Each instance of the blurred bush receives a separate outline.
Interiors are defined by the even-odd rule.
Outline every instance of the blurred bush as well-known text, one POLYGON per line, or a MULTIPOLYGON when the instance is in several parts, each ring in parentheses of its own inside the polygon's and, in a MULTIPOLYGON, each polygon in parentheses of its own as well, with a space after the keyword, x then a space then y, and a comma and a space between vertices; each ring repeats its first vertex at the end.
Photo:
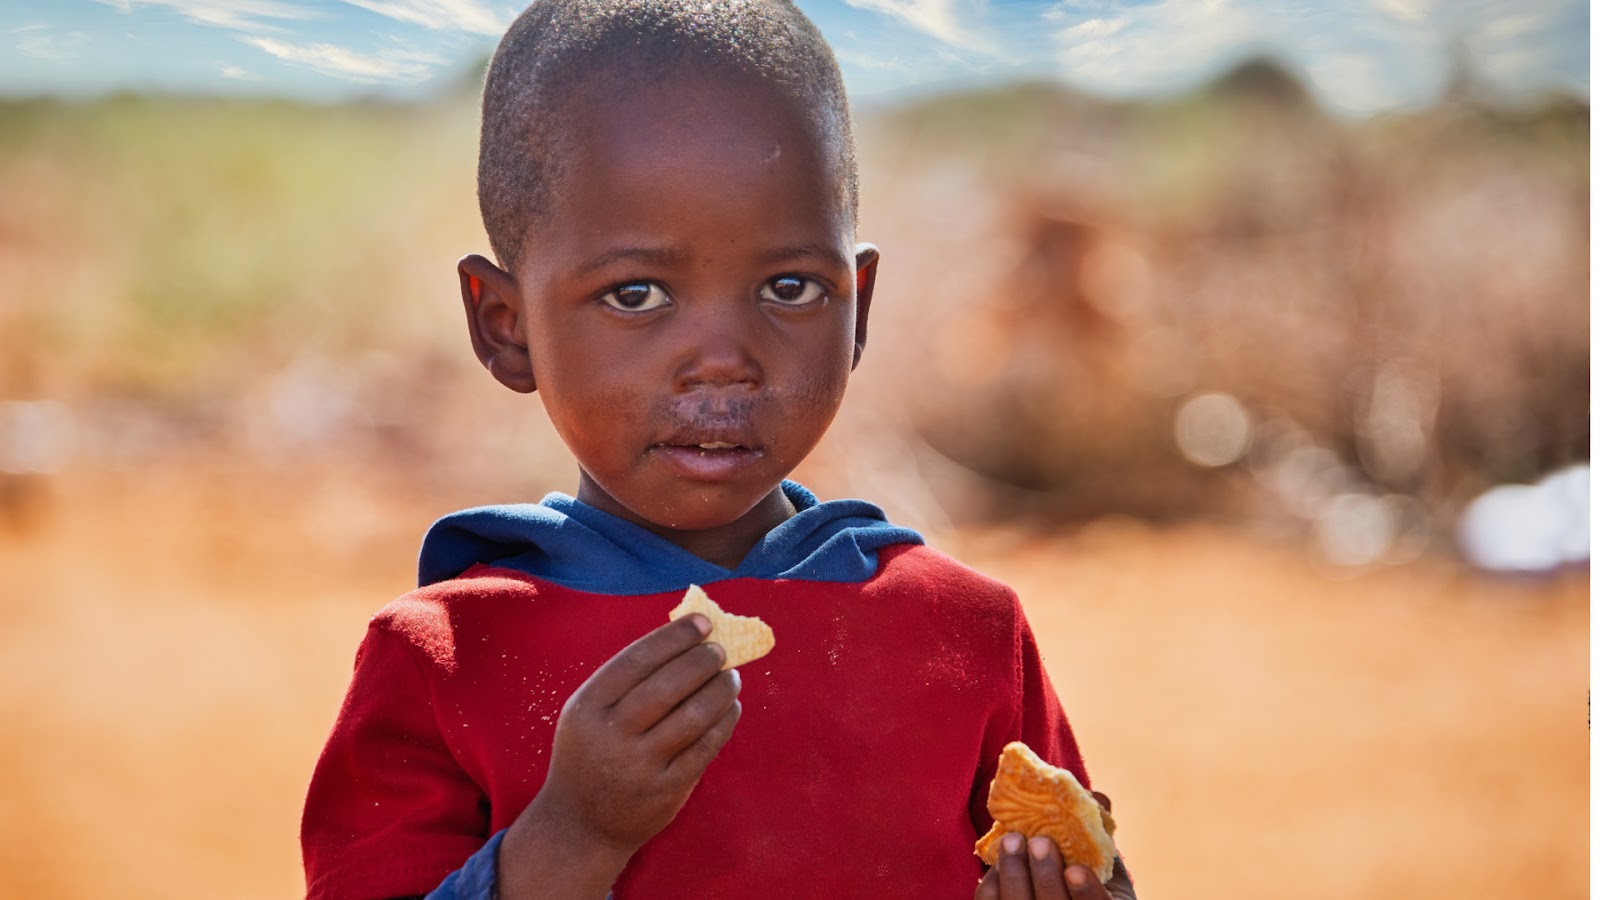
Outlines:
POLYGON ((1320 541, 1334 558, 1359 563, 1416 552, 1447 533, 1465 500, 1496 483, 1527 480, 1588 457, 1588 106, 1562 97, 1528 109, 1500 109, 1477 97, 1464 78, 1432 109, 1352 123, 1327 117, 1289 74, 1269 62, 1253 60, 1194 94, 1158 102, 1114 105, 1042 84, 940 99, 888 113, 871 130, 868 212, 895 242, 912 247, 910 263, 886 246, 877 334, 890 316, 906 339, 889 394, 912 399, 906 418, 928 446, 983 481, 965 491, 967 514, 1075 521, 1116 512, 1163 519, 1221 516, 1320 541), (952 276, 957 267, 983 270, 976 278, 952 276))

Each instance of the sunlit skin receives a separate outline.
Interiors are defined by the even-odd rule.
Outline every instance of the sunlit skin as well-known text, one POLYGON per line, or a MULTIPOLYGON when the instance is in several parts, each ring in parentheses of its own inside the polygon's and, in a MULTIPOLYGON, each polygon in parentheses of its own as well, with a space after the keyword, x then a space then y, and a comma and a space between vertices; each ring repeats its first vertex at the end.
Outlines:
MULTIPOLYGON (((557 126, 568 129, 570 162, 554 190, 553 208, 532 231, 514 273, 474 254, 458 264, 471 339, 480 360, 501 383, 519 392, 539 391, 550 419, 580 465, 578 499, 650 530, 702 558, 731 570, 765 534, 795 513, 779 484, 817 444, 840 407, 848 378, 864 347, 878 252, 857 243, 831 136, 814 126, 815 114, 768 87, 739 77, 681 70, 648 82, 596 78, 580 90, 557 126)), ((720 671, 722 650, 701 641, 710 625, 694 614, 651 631, 607 662, 569 698, 558 720, 545 784, 507 832, 499 851, 497 893, 502 899, 603 897, 634 852, 672 820, 742 714, 737 671, 720 671)), ((998 876, 987 883, 1008 898, 1032 897, 998 876)), ((1071 889, 1073 898, 1106 898, 1098 883, 1071 889)), ((1068 896, 1058 857, 1053 886, 1068 896)))

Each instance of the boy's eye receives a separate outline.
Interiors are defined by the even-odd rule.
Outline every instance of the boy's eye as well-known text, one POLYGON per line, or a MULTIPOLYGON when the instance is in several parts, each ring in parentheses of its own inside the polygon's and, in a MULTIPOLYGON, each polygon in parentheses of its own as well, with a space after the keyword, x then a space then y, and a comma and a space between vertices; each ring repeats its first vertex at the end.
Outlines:
POLYGON ((796 306, 808 304, 822 298, 825 292, 822 286, 812 279, 800 276, 785 275, 774 278, 767 282, 760 291, 761 299, 789 306, 796 306))
POLYGON ((601 295, 600 299, 608 305, 621 310, 631 312, 651 310, 670 304, 671 300, 664 289, 660 286, 649 282, 635 282, 618 286, 601 295))

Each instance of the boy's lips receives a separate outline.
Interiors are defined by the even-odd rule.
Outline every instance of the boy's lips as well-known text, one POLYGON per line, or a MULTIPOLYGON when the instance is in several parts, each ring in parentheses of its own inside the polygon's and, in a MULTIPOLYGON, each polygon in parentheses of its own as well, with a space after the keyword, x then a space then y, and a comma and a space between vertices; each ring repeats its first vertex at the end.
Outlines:
POLYGON ((666 465, 681 477, 699 481, 721 481, 730 479, 748 466, 765 456, 762 446, 747 430, 738 428, 710 428, 696 427, 676 431, 663 440, 649 446, 647 453, 666 465))
POLYGON ((691 445, 667 443, 652 445, 647 451, 650 456, 662 463, 677 476, 691 480, 713 482, 730 480, 765 456, 764 451, 726 442, 707 441, 691 445))
POLYGON ((761 442, 746 423, 726 420, 720 421, 706 421, 695 423, 684 423, 672 429, 662 438, 650 445, 650 449, 663 448, 685 448, 709 451, 744 450, 758 451, 763 449, 761 442))

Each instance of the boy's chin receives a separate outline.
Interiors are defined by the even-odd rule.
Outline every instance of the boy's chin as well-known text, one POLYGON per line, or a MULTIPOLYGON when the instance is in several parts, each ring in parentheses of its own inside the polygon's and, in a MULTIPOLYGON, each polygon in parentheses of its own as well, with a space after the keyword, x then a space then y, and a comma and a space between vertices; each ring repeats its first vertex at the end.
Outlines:
POLYGON ((772 527, 792 512, 778 482, 763 486, 710 484, 688 481, 673 485, 669 492, 657 492, 649 496, 633 495, 628 491, 607 492, 588 479, 578 499, 658 532, 701 533, 747 524, 765 528, 772 527))
POLYGON ((733 527, 751 518, 766 519, 783 515, 781 506, 770 502, 780 491, 775 483, 767 490, 754 494, 727 490, 722 486, 687 485, 679 498, 669 504, 662 504, 651 510, 647 518, 659 528, 686 533, 704 532, 733 527))

